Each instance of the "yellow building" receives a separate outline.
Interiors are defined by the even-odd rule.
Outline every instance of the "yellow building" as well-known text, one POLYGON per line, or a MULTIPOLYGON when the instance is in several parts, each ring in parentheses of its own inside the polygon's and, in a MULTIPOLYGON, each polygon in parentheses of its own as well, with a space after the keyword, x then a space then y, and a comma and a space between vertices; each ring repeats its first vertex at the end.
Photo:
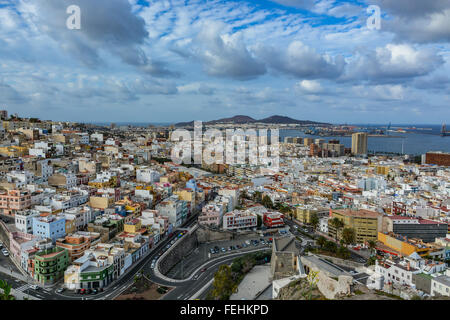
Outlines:
POLYGON ((399 253, 404 256, 408 256, 414 252, 416 252, 423 257, 428 255, 433 249, 432 247, 424 244, 423 242, 414 240, 412 239, 407 241, 401 236, 397 236, 391 233, 386 233, 378 232, 378 241, 389 248, 399 253))
POLYGON ((133 219, 133 220, 128 222, 124 224, 124 232, 128 233, 132 233, 134 234, 138 233, 139 230, 142 229, 142 225, 140 220, 138 219, 133 219))
POLYGON ((381 223, 382 215, 376 212, 362 209, 357 211, 347 209, 343 210, 331 210, 330 218, 328 225, 329 235, 336 238, 336 232, 338 239, 341 239, 343 228, 350 228, 355 231, 356 239, 356 243, 363 243, 370 240, 375 241, 378 239, 378 230, 381 229, 381 223), (344 223, 344 227, 339 230, 336 229, 330 221, 334 218, 337 218, 344 223))
POLYGON ((105 209, 113 205, 114 201, 114 198, 110 197, 103 197, 91 196, 90 198, 89 205, 94 208, 99 209, 105 209))
POLYGON ((195 191, 190 190, 186 189, 182 189, 184 190, 179 190, 174 192, 174 194, 178 196, 180 200, 183 200, 191 203, 191 207, 194 207, 195 205, 195 191))
POLYGON ((1 156, 12 157, 22 157, 26 155, 28 155, 28 148, 24 147, 16 146, 9 146, 7 147, 0 147, 0 154, 1 156))
POLYGON ((380 175, 388 175, 389 173, 390 168, 387 166, 377 166, 376 169, 376 173, 380 175))
POLYGON ((295 218, 299 221, 305 223, 311 223, 311 218, 313 214, 318 212, 318 210, 314 208, 302 206, 296 206, 295 211, 295 218))
POLYGON ((352 146, 351 150, 352 154, 356 155, 360 155, 367 154, 368 150, 367 148, 368 134, 364 132, 358 132, 360 133, 356 133, 352 134, 352 146))

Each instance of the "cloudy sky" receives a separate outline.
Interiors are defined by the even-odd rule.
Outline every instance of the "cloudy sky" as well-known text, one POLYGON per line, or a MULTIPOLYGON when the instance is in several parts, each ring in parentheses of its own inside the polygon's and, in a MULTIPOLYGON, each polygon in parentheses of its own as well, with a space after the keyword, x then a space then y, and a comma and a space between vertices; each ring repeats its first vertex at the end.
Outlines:
POLYGON ((0 107, 21 116, 57 120, 86 121, 174 122, 196 120, 209 120, 243 114, 258 118, 279 114, 299 119, 344 123, 416 123, 439 124, 450 118, 450 0, 355 0, 347 1, 325 0, 38 0, 0 0, 0 107), (66 10, 72 4, 81 8, 81 30, 68 29, 66 23, 70 15, 66 10), (372 13, 366 10, 372 4, 381 8, 381 26, 379 30, 367 27, 367 20, 372 13))

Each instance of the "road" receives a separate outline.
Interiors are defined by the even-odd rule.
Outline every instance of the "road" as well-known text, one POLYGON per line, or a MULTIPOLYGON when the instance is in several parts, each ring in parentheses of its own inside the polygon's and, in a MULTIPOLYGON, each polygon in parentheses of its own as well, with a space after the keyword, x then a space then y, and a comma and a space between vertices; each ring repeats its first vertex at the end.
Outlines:
MULTIPOLYGON (((34 290, 30 288, 31 284, 13 277, 0 271, 0 278, 6 280, 11 284, 12 288, 22 292, 28 293, 37 298, 45 300, 95 300, 112 299, 117 296, 127 288, 134 282, 134 277, 146 264, 150 264, 151 262, 159 253, 164 251, 167 244, 181 232, 181 230, 175 231, 172 238, 166 238, 160 241, 151 251, 148 255, 139 261, 128 270, 127 273, 107 287, 104 292, 101 292, 96 295, 79 295, 70 290, 66 290, 60 294, 55 291, 62 285, 62 281, 60 279, 59 283, 52 288, 38 288, 38 290, 34 290)), ((182 226, 184 228, 188 227, 196 222, 197 214, 193 214, 182 226)), ((11 261, 8 262, 13 265, 11 261)))
MULTIPOLYGON (((206 263, 201 266, 202 268, 206 268, 206 271, 202 272, 198 272, 199 276, 197 280, 189 280, 184 282, 172 283, 171 282, 171 286, 177 286, 162 298, 165 300, 184 300, 189 299, 193 296, 209 282, 213 279, 214 275, 218 270, 221 265, 226 264, 231 264, 233 260, 239 257, 250 253, 259 251, 270 250, 270 248, 266 247, 260 247, 262 248, 255 249, 251 251, 235 253, 230 253, 229 255, 217 258, 212 261, 206 263)), ((149 279, 153 281, 159 283, 159 279, 155 277, 154 273, 151 271, 152 276, 149 279)), ((204 298, 209 290, 207 288, 199 298, 204 298)), ((168 283, 165 284, 169 285, 168 283)))

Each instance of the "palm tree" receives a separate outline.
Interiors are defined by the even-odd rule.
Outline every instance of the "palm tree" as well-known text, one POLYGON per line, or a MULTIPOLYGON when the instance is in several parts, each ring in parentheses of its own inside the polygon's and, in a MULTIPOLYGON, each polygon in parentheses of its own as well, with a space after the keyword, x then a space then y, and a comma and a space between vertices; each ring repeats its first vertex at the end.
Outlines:
POLYGON ((312 213, 310 220, 310 222, 314 230, 315 232, 319 224, 319 218, 317 214, 318 213, 312 213))
POLYGON ((0 300, 15 300, 15 298, 14 296, 10 294, 11 290, 11 285, 9 285, 5 280, 1 280, 0 278, 0 289, 2 289, 3 293, 0 293, 0 300))
POLYGON ((371 255, 373 255, 375 251, 376 243, 374 240, 369 240, 368 243, 369 248, 371 255))
POLYGON ((336 217, 332 219, 331 218, 330 222, 332 226, 336 229, 336 233, 335 237, 336 243, 338 239, 338 234, 340 230, 344 227, 344 222, 336 217))

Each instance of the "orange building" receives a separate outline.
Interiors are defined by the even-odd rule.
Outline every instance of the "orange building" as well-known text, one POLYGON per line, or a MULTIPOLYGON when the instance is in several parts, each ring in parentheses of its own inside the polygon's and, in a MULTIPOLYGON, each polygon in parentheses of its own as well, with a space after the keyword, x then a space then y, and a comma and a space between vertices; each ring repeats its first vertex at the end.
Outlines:
POLYGON ((63 239, 59 239, 55 242, 57 247, 63 248, 68 250, 70 260, 73 261, 83 256, 85 251, 91 247, 91 241, 90 237, 79 235, 69 235, 63 239))
POLYGON ((31 207, 31 194, 29 191, 17 190, 2 190, 0 193, 0 213, 7 215, 15 216, 15 212, 27 209, 31 207))

